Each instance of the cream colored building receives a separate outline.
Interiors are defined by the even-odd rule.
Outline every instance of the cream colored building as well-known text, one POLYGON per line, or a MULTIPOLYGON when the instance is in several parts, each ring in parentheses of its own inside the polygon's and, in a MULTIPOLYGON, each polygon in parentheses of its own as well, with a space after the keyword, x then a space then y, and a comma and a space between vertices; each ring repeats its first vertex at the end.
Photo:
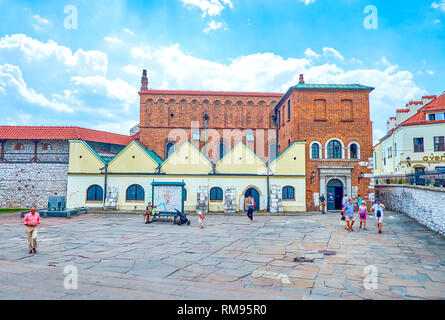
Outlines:
POLYGON ((71 139, 67 194, 67 204, 68 208, 85 207, 103 208, 103 190, 116 190, 118 210, 144 210, 148 203, 152 198, 152 182, 184 182, 186 193, 184 204, 185 211, 196 211, 199 189, 205 187, 208 191, 208 210, 216 212, 225 212, 226 189, 235 189, 236 211, 244 211, 245 194, 250 193, 258 197, 257 204, 261 212, 267 210, 271 186, 279 186, 282 191, 282 207, 285 212, 306 211, 305 194, 305 142, 295 142, 272 162, 268 165, 243 143, 238 144, 217 163, 213 163, 188 141, 182 145, 164 161, 153 152, 143 147, 138 141, 134 140, 109 162, 100 157, 85 141, 71 139))
POLYGON ((413 115, 390 130, 380 141, 374 148, 375 166, 375 175, 393 175, 432 171, 445 171, 445 93, 422 107, 413 115))

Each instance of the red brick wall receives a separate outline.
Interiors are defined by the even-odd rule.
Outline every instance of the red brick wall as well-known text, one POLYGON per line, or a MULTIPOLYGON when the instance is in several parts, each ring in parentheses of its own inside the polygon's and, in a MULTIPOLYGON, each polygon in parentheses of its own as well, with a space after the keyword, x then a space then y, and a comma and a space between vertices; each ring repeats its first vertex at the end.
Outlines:
MULTIPOLYGON (((152 149, 163 158, 165 157, 165 148, 169 135, 176 136, 175 132, 180 132, 183 128, 188 136, 184 137, 176 137, 177 147, 184 139, 191 140, 191 123, 197 120, 201 135, 200 150, 204 149, 204 114, 209 114, 209 119, 207 125, 208 129, 214 129, 223 137, 223 129, 240 130, 250 129, 254 130, 258 129, 265 130, 264 137, 257 135, 256 140, 261 138, 264 142, 264 152, 263 161, 268 158, 268 145, 267 130, 274 128, 271 118, 275 104, 280 100, 281 94, 238 95, 198 93, 178 94, 155 93, 148 91, 140 92, 140 141, 152 149)), ((231 148, 241 139, 245 142, 245 138, 239 137, 233 137, 231 148)), ((207 144, 212 144, 212 131, 208 130, 207 144)), ((211 160, 217 162, 218 154, 213 153, 208 155, 211 160)), ((261 154, 257 143, 255 142, 254 151, 261 154)))
MULTIPOLYGON (((319 209, 314 206, 313 193, 320 192, 320 175, 317 166, 321 164, 329 165, 340 164, 354 165, 352 172, 352 186, 358 186, 358 193, 365 197, 369 190, 370 178, 361 178, 358 184, 360 172, 372 174, 372 170, 359 164, 359 162, 366 162, 373 156, 372 149, 372 124, 370 120, 369 101, 369 91, 365 90, 295 90, 290 94, 291 104, 291 117, 288 122, 287 111, 287 99, 283 101, 279 108, 282 118, 284 107, 285 120, 278 133, 279 154, 288 147, 289 142, 306 140, 306 173, 307 177, 306 198, 308 211, 319 209), (335 161, 329 160, 310 160, 310 142, 317 141, 322 144, 321 157, 324 158, 326 142, 332 138, 339 138, 345 146, 345 158, 349 157, 347 148, 349 143, 355 141, 360 144, 360 159, 335 161), (326 116, 323 110, 317 110, 315 100, 322 99, 326 100, 326 116), (311 184, 310 178, 312 171, 317 173, 311 184), (352 100, 352 110, 348 110, 350 106, 350 102, 342 102, 342 100, 352 100)), ((317 104, 320 108, 323 104, 317 104)))

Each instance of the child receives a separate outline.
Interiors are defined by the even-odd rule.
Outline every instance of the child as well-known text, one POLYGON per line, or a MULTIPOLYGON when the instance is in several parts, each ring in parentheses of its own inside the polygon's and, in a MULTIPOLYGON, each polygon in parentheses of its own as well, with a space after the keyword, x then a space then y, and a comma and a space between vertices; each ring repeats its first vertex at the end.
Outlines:
POLYGON ((198 218, 200 227, 202 229, 204 228, 205 220, 205 216, 201 213, 203 212, 199 212, 199 220, 198 218))
POLYGON ((152 213, 153 207, 151 203, 152 202, 149 202, 147 208, 146 206, 145 220, 145 224, 149 224, 151 219, 151 215, 152 213))
POLYGON ((362 228, 362 223, 363 225, 363 230, 366 230, 366 224, 368 213, 367 207, 364 201, 361 201, 361 205, 359 207, 359 214, 360 224, 360 228, 362 228))
POLYGON ((253 212, 256 205, 256 204, 252 196, 250 195, 248 198, 248 210, 247 215, 250 221, 249 223, 252 223, 253 221, 253 212))

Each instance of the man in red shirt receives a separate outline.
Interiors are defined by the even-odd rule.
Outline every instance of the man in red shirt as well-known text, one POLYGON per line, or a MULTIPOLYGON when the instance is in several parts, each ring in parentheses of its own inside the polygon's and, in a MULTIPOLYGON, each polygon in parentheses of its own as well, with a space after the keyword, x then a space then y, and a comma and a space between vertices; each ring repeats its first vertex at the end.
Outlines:
POLYGON ((28 240, 29 249, 29 253, 32 254, 32 253, 36 254, 37 242, 37 227, 39 223, 40 225, 40 217, 39 213, 35 211, 35 207, 32 207, 30 212, 26 214, 23 223, 26 227, 26 232, 28 240))

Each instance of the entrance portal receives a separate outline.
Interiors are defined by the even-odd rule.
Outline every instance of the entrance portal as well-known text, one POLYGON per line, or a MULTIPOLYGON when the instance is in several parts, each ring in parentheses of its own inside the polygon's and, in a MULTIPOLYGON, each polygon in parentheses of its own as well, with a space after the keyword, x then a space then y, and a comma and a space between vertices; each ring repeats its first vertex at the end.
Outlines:
POLYGON ((327 189, 327 210, 341 210, 342 208, 342 200, 344 193, 343 183, 338 179, 333 179, 328 182, 327 189))
MULTIPOLYGON (((260 196, 258 191, 254 188, 249 188, 245 193, 245 198, 246 198, 251 195, 253 198, 256 204, 254 211, 256 211, 260 210, 260 196)), ((245 210, 246 212, 248 208, 247 207, 245 203, 245 210)))

